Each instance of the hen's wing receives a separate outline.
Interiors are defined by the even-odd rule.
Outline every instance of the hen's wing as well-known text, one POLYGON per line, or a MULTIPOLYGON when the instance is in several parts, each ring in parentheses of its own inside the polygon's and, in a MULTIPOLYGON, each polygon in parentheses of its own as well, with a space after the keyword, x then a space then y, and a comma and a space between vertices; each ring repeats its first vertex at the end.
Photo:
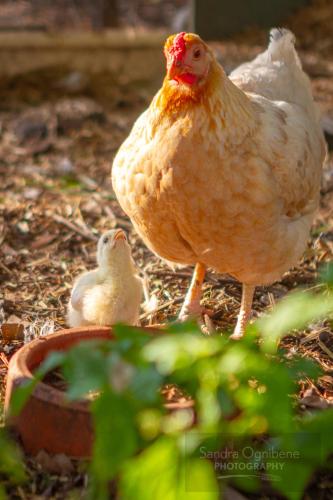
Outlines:
POLYGON ((318 204, 321 173, 325 152, 324 142, 321 130, 317 122, 301 107, 281 101, 272 101, 256 96, 250 97, 261 109, 261 125, 258 131, 256 146, 259 159, 263 160, 270 168, 275 179, 279 198, 283 202, 282 213, 287 216, 293 218, 305 215, 314 211, 318 204))
POLYGON ((230 80, 247 93, 249 97, 258 107, 261 117, 262 125, 258 135, 259 149, 266 162, 270 165, 276 180, 279 194, 283 204, 282 210, 285 215, 294 218, 313 212, 317 205, 322 164, 325 154, 325 145, 319 121, 319 115, 314 103, 309 79, 303 70, 294 46, 295 38, 290 31, 283 29, 272 29, 271 34, 271 40, 267 50, 248 63, 241 65, 230 75, 230 80))

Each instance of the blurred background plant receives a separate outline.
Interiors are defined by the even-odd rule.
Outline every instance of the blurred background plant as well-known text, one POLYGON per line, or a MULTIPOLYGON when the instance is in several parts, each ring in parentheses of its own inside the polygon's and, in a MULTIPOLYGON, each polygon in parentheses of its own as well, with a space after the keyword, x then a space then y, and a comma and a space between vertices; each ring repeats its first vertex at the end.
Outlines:
POLYGON ((18 447, 8 436, 5 430, 1 426, 0 431, 0 499, 2 500, 7 498, 7 491, 11 489, 13 485, 18 485, 24 483, 27 479, 22 459, 22 455, 18 447))
POLYGON ((199 492, 202 500, 218 499, 229 484, 245 492, 278 492, 292 500, 301 498, 315 471, 332 467, 333 436, 331 432, 333 409, 302 412, 296 395, 300 380, 305 377, 314 379, 320 375, 320 368, 312 361, 291 354, 281 346, 280 339, 292 331, 324 317, 329 318, 333 311, 332 263, 322 271, 323 285, 320 293, 299 291, 282 300, 273 311, 248 327, 247 336, 240 342, 231 341, 224 335, 205 337, 193 323, 172 325, 163 333, 155 338, 143 331, 139 333, 126 326, 115 326, 115 340, 84 342, 65 353, 52 353, 38 370, 34 382, 16 391, 12 412, 19 412, 34 386, 51 368, 60 367, 67 384, 67 398, 71 400, 90 397, 95 431, 95 439, 90 472, 90 498, 109 499, 111 480, 113 489, 121 498, 147 500, 158 498, 180 499, 199 492), (161 389, 171 385, 178 388, 195 405, 171 411, 165 408, 161 389), (230 451, 226 460, 214 457, 214 453, 230 451), (245 467, 249 474, 239 474, 245 467), (284 458, 290 452, 294 458, 284 458), (253 451, 244 455, 244 449, 253 451))

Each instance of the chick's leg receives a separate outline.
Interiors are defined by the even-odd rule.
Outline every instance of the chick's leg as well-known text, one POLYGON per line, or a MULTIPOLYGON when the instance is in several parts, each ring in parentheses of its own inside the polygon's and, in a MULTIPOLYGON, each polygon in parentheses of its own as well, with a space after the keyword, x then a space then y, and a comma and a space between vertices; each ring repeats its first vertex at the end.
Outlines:
POLYGON ((191 283, 179 315, 178 320, 184 321, 190 317, 194 317, 201 316, 200 300, 201 298, 202 285, 204 280, 206 267, 202 264, 198 262, 195 267, 191 283))
POLYGON ((237 322, 234 332, 230 337, 232 339, 237 340, 243 337, 245 331, 246 325, 250 318, 251 314, 253 299, 255 288, 254 286, 250 285, 243 284, 242 291, 241 307, 238 315, 237 322))

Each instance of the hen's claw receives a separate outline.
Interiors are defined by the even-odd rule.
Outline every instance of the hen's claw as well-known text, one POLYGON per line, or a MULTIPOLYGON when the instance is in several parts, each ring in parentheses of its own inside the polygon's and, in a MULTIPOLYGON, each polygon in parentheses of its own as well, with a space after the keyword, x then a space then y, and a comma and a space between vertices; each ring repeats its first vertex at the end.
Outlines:
POLYGON ((190 313, 186 312, 184 314, 180 313, 178 317, 179 321, 183 322, 187 321, 191 319, 196 319, 200 328, 204 334, 209 335, 216 332, 213 322, 210 317, 214 312, 212 310, 204 308, 200 306, 191 309, 190 313))
POLYGON ((202 315, 203 311, 200 305, 200 300, 187 304, 185 301, 182 307, 178 316, 178 320, 182 322, 188 321, 188 320, 199 317, 202 315))
POLYGON ((210 309, 201 306, 199 301, 198 304, 193 305, 189 308, 184 308, 184 305, 182 308, 178 316, 178 320, 181 322, 184 322, 189 320, 206 316, 211 317, 214 313, 214 311, 210 309))
POLYGON ((245 327, 243 330, 239 329, 236 327, 234 330, 233 334, 232 335, 231 334, 229 338, 233 340, 241 340, 239 339, 243 338, 245 331, 245 327))

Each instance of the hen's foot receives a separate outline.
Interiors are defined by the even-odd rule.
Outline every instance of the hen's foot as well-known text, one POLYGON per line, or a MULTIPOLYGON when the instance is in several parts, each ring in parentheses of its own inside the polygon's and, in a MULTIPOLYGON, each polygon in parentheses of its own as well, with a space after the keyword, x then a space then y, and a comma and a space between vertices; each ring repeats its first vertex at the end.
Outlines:
POLYGON ((202 285, 204 280, 205 274, 205 267, 202 263, 197 263, 195 267, 191 283, 187 293, 182 307, 179 315, 179 319, 182 320, 197 316, 201 314, 200 304, 202 285))
POLYGON ((192 304, 191 303, 190 307, 186 307, 185 303, 184 303, 178 316, 178 320, 182 322, 189 321, 187 320, 203 317, 206 315, 210 317, 214 314, 214 311, 210 309, 201 306, 199 301, 198 303, 192 304))
POLYGON ((210 317, 214 314, 214 311, 205 308, 200 306, 200 303, 198 306, 191 308, 191 311, 187 310, 183 311, 183 307, 178 317, 179 321, 183 322, 187 321, 191 319, 196 319, 199 326, 201 330, 204 334, 209 335, 216 332, 213 322, 210 317))
POLYGON ((242 327, 237 324, 232 335, 231 334, 229 338, 233 340, 239 340, 244 336, 245 332, 246 326, 242 327))
POLYGON ((201 315, 201 309, 200 304, 202 285, 204 280, 205 274, 205 267, 202 263, 197 263, 195 267, 191 283, 187 293, 182 307, 178 318, 180 321, 184 321, 192 317, 197 317, 201 315))
POLYGON ((200 306, 201 290, 205 275, 205 266, 200 263, 196 264, 191 283, 177 320, 182 321, 182 322, 192 318, 197 318, 202 331, 207 334, 215 331, 213 324, 209 317, 213 312, 200 306))
POLYGON ((230 339, 235 340, 240 340, 244 336, 247 324, 251 316, 252 305, 255 288, 254 286, 250 285, 243 284, 241 306, 239 314, 237 319, 237 323, 233 334, 230 337, 230 339))

